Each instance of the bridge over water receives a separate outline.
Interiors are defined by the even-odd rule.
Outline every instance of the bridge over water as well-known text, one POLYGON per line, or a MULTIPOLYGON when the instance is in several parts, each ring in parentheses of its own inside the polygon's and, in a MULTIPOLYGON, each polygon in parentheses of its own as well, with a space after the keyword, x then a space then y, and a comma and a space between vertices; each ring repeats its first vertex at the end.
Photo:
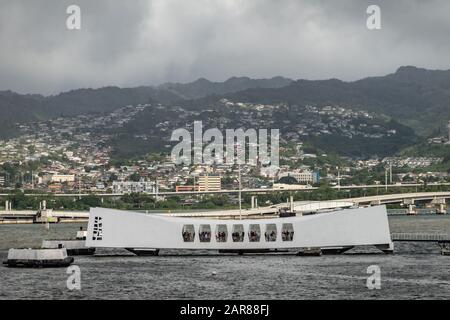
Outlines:
POLYGON ((450 198, 450 192, 418 192, 414 193, 409 193, 393 194, 372 196, 352 198, 339 200, 337 201, 350 201, 357 205, 373 205, 392 204, 399 203, 408 207, 408 213, 413 214, 415 213, 415 205, 420 202, 428 202, 437 207, 437 213, 445 214, 447 207, 447 202, 450 198))
MULTIPOLYGON (((404 184, 390 184, 358 185, 336 186, 332 186, 331 189, 342 190, 373 189, 382 189, 389 190, 387 189, 414 188, 420 188, 426 186, 422 183, 406 183, 404 184)), ((92 196, 105 197, 103 198, 114 197, 120 197, 125 195, 125 193, 90 192, 90 193, 25 193, 25 197, 45 197, 49 196, 56 197, 63 197, 80 198, 92 196)), ((261 194, 285 192, 310 192, 318 189, 317 187, 307 186, 306 185, 301 187, 295 186, 296 187, 276 188, 241 189, 241 193, 246 194, 261 194)), ((171 191, 159 191, 159 192, 150 194, 150 195, 163 197, 168 196, 198 195, 225 194, 238 194, 240 190, 232 189, 234 190, 204 191, 183 191, 179 192, 171 191)), ((428 183, 427 187, 441 187, 450 186, 450 183, 428 183)), ((11 196, 14 194, 0 193, 0 197, 6 197, 11 196)))
MULTIPOLYGON (((418 193, 407 193, 383 195, 353 198, 325 201, 293 201, 292 195, 287 202, 271 206, 259 207, 257 204, 257 195, 252 196, 252 208, 240 211, 238 210, 224 210, 201 212, 176 213, 171 215, 190 217, 188 216, 205 217, 224 217, 235 218, 238 216, 258 216, 277 215, 281 208, 287 208, 298 213, 308 213, 326 210, 332 210, 354 206, 377 205, 399 203, 406 205, 409 209, 408 213, 413 214, 416 202, 427 201, 434 205, 438 206, 437 212, 442 214, 446 213, 446 203, 450 196, 450 192, 422 192, 418 193)), ((79 219, 86 220, 89 216, 89 212, 80 212, 41 210, 33 211, 13 211, 7 201, 5 207, 9 210, 0 211, 0 220, 8 220, 29 218, 32 219, 37 216, 58 218, 56 219, 69 221, 79 219)))
POLYGON ((62 222, 87 221, 89 217, 89 212, 67 211, 40 210, 39 210, 8 210, 4 211, 0 211, 0 224, 11 223, 19 223, 42 222, 53 222, 58 221, 62 222))

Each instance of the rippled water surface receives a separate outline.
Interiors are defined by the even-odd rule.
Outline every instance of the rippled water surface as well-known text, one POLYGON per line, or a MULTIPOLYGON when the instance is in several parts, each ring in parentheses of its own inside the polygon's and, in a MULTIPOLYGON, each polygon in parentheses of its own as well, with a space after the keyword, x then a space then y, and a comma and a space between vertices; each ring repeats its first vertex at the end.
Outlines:
MULTIPOLYGON (((395 255, 378 254, 375 249, 359 248, 342 255, 315 257, 298 257, 290 255, 252 255, 248 256, 220 255, 209 252, 201 252, 196 255, 180 251, 162 251, 159 257, 135 257, 122 250, 98 251, 98 256, 88 257, 75 257, 75 264, 81 268, 81 291, 69 291, 66 286, 67 275, 65 268, 47 269, 14 269, 0 266, 0 299, 30 299, 34 298, 53 299, 357 299, 447 299, 450 295, 450 256, 440 256, 437 243, 396 243, 395 255), (366 286, 367 267, 371 265, 378 265, 381 270, 381 290, 368 290, 366 286)), ((42 225, 0 225, 0 260, 5 260, 9 247, 39 247, 43 238, 67 238, 73 236, 80 226, 76 224, 52 225, 48 232, 42 225)), ((450 233, 450 216, 393 216, 389 218, 392 232, 425 232, 450 233)))

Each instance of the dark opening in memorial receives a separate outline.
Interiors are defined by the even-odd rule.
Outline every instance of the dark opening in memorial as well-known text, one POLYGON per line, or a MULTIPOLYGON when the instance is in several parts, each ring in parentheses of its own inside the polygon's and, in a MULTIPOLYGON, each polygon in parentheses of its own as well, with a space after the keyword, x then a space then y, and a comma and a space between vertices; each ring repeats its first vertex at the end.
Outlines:
POLYGON ((210 242, 211 240, 211 229, 210 225, 200 225, 199 232, 199 236, 200 242, 210 242))
POLYGON ((293 224, 291 223, 284 223, 282 226, 282 240, 285 241, 293 241, 294 235, 294 231, 293 224))
POLYGON ((249 234, 249 241, 252 242, 258 242, 260 241, 261 231, 260 225, 256 224, 250 224, 249 229, 248 236, 249 234))
POLYGON ((245 233, 244 232, 244 226, 241 224, 235 224, 237 225, 233 225, 232 234, 233 243, 234 242, 243 242, 244 240, 245 233))
POLYGON ((276 224, 268 224, 266 225, 265 238, 267 242, 275 242, 277 238, 277 229, 276 224))
POLYGON ((195 236, 195 230, 194 225, 184 225, 183 227, 182 234, 184 243, 185 242, 194 242, 195 236))
POLYGON ((227 230, 227 226, 225 225, 217 225, 216 230, 216 241, 219 242, 226 242, 227 240, 228 233, 227 230))

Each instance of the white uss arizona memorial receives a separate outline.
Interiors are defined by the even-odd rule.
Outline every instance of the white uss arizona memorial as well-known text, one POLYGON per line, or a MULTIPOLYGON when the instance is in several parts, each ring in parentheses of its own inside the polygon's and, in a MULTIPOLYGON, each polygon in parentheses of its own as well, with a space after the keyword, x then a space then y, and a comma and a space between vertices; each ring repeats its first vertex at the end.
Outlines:
POLYGON ((101 208, 91 208, 86 243, 87 247, 104 248, 124 248, 136 253, 143 252, 157 252, 161 249, 176 249, 234 251, 239 253, 265 251, 285 250, 292 251, 308 248, 319 248, 323 251, 330 250, 344 251, 356 246, 366 246, 373 245, 387 253, 393 252, 393 243, 390 234, 386 206, 373 206, 373 207, 345 209, 304 216, 280 217, 261 219, 212 219, 169 216, 160 214, 149 214, 101 208))

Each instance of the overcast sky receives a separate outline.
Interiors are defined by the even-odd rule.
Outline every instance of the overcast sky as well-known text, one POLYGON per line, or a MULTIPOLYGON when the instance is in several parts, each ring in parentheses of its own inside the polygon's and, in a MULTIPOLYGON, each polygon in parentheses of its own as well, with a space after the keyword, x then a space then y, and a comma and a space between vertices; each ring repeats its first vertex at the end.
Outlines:
POLYGON ((0 0, 0 90, 10 89, 22 93, 36 93, 51 94, 83 87, 155 85, 168 81, 187 82, 202 77, 221 82, 232 76, 247 76, 255 78, 266 78, 279 75, 296 79, 316 79, 335 78, 353 80, 368 76, 383 75, 394 72, 401 65, 413 65, 433 69, 450 69, 450 0, 398 0, 394 1, 328 0, 133 0, 126 1, 111 0, 0 0), (382 30, 369 31, 366 26, 366 10, 371 3, 381 6, 382 30), (74 3, 81 7, 81 30, 75 31, 66 29, 66 7, 74 3))

